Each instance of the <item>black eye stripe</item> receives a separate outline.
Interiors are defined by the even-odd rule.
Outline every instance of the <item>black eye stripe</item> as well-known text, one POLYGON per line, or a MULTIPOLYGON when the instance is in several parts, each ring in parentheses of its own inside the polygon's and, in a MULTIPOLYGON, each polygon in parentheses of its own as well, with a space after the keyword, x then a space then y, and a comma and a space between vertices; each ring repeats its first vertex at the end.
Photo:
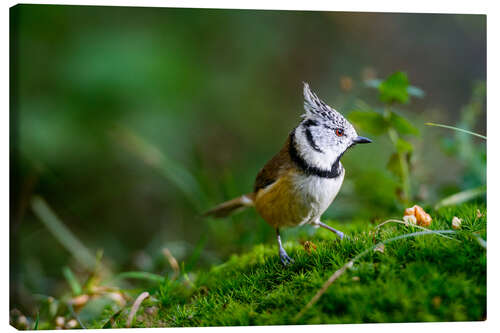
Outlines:
POLYGON ((324 153, 317 145, 315 141, 309 128, 308 128, 305 130, 306 138, 309 144, 313 150, 318 151, 316 152, 324 153))

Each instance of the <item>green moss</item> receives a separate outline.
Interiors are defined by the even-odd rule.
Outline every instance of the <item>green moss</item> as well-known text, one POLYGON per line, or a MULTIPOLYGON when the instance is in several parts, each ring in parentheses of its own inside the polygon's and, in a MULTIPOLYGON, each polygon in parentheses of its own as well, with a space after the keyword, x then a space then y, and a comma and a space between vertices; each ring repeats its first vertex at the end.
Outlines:
MULTIPOLYGON (((363 257, 334 283, 310 309, 296 322, 294 318, 317 292, 330 275, 360 252, 379 241, 403 234, 418 231, 415 227, 393 224, 385 225, 377 233, 374 226, 361 221, 342 226, 330 221, 334 225, 346 231, 349 239, 339 240, 325 230, 319 230, 312 240, 317 248, 308 253, 300 243, 289 239, 285 245, 289 254, 296 260, 294 264, 284 268, 279 260, 276 244, 257 245, 249 253, 233 256, 225 263, 209 270, 199 272, 191 287, 184 281, 166 282, 151 292, 157 300, 158 312, 147 317, 141 309, 138 314, 143 319, 136 321, 136 327, 153 326, 213 326, 388 322, 449 321, 465 321, 484 320, 486 316, 486 251, 479 243, 474 235, 486 238, 485 205, 469 204, 453 208, 445 208, 433 213, 434 219, 431 228, 436 230, 451 229, 451 219, 455 216, 463 218, 462 229, 452 236, 456 241, 433 235, 427 235, 395 241, 386 245, 383 253, 374 251, 363 257), (478 208, 484 215, 479 217, 475 214, 478 208)), ((115 323, 114 327, 124 327, 126 319, 125 313, 115 323)), ((300 240, 307 237, 299 233, 300 240)))

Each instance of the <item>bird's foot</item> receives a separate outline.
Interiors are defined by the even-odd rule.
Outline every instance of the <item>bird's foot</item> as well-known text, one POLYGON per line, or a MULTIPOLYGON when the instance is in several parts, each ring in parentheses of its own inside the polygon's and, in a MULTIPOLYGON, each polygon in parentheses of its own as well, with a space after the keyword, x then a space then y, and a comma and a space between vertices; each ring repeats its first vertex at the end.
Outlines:
POLYGON ((280 259, 284 266, 286 266, 289 264, 294 263, 294 260, 290 257, 288 255, 284 249, 282 248, 280 248, 279 253, 280 259))
POLYGON ((334 231, 337 236, 339 236, 341 240, 344 239, 345 236, 343 232, 336 230, 334 231))

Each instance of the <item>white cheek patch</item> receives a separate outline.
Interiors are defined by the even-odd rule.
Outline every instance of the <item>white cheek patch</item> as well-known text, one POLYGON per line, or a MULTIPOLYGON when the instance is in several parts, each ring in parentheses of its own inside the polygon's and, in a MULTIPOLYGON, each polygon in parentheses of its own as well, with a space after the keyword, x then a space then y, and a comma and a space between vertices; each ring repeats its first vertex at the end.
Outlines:
POLYGON ((296 148, 299 153, 306 162, 310 165, 325 170, 330 170, 332 163, 336 160, 331 161, 333 157, 330 151, 325 151, 325 149, 321 147, 322 152, 319 152, 312 149, 303 131, 299 130, 295 130, 295 138, 296 148))
POLYGON ((296 149, 305 161, 310 165, 323 170, 330 170, 340 154, 344 151, 342 143, 336 144, 331 144, 325 147, 320 143, 333 139, 325 135, 316 138, 316 144, 318 145, 322 152, 318 152, 311 147, 304 132, 298 128, 295 132, 295 137, 296 149))

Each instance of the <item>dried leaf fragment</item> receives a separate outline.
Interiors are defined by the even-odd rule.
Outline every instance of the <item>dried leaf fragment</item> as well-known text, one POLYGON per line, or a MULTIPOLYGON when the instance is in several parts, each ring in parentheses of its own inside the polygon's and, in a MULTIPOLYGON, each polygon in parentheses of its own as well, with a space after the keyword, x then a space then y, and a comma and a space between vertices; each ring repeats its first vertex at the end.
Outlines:
POLYGON ((413 215, 407 215, 403 217, 403 221, 407 224, 417 224, 417 220, 415 216, 413 215))
POLYGON ((454 216, 452 220, 452 228, 454 229, 458 229, 460 228, 462 223, 462 219, 458 218, 459 217, 454 216))
POLYGON ((385 245, 381 243, 375 247, 374 251, 382 253, 386 252, 385 251, 385 245))
POLYGON ((85 294, 83 294, 73 298, 70 300, 70 304, 75 308, 75 311, 77 311, 81 309, 82 307, 86 305, 90 298, 89 295, 85 294))
POLYGON ((414 216, 416 219, 416 224, 425 227, 429 226, 431 224, 432 220, 431 216, 425 212, 423 208, 417 205, 413 205, 415 206, 405 209, 404 216, 414 216))
POLYGON ((317 246, 312 242, 308 241, 306 241, 303 246, 304 246, 304 250, 309 254, 311 254, 311 250, 312 251, 316 250, 317 246))

